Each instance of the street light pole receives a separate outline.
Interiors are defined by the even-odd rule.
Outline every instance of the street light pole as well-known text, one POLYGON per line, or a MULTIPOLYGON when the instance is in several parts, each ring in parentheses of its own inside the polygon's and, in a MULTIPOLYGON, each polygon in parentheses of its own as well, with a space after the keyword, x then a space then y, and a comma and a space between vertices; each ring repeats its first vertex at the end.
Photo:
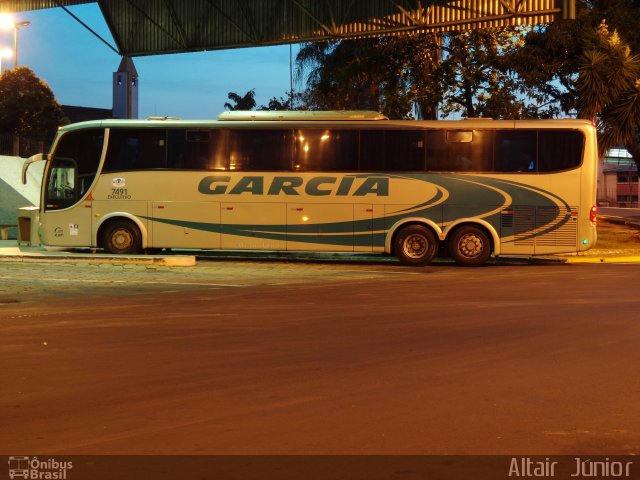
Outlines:
POLYGON ((14 23, 14 68, 15 70, 18 66, 18 30, 22 27, 29 26, 31 22, 27 21, 23 21, 25 22, 18 22, 14 23))

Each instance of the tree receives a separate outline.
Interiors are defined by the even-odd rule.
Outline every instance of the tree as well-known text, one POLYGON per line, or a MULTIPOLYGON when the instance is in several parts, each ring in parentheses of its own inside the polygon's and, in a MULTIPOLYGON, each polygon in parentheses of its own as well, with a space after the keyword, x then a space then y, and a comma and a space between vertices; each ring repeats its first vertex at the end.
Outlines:
POLYGON ((633 54, 630 47, 615 30, 611 32, 603 20, 591 46, 582 53, 578 82, 578 104, 580 117, 594 120, 599 124, 599 147, 601 156, 609 149, 616 146, 624 146, 630 153, 640 172, 640 55, 633 54))
POLYGON ((256 108, 255 93, 255 88, 247 92, 243 97, 234 92, 228 92, 228 98, 235 103, 233 105, 227 102, 224 104, 224 108, 231 111, 242 110, 252 110, 256 108))
POLYGON ((441 96, 441 112, 443 116, 458 115, 464 117, 486 117, 502 119, 535 118, 540 115, 536 109, 537 99, 531 97, 528 90, 521 88, 520 80, 510 64, 510 57, 523 43, 524 32, 522 28, 512 27, 500 27, 448 33, 443 36, 443 52, 442 59, 426 79, 437 89, 436 94, 441 96))
POLYGON ((300 110, 308 110, 308 105, 305 97, 303 93, 297 93, 293 92, 288 95, 287 98, 279 97, 281 98, 272 97, 267 104, 256 108, 259 110, 268 111, 277 111, 300 110))
POLYGON ((589 10, 591 25, 595 30, 601 23, 604 20, 609 27, 609 29, 616 30, 623 40, 628 44, 632 51, 636 52, 640 52, 640 31, 638 27, 638 19, 640 15, 640 1, 636 0, 583 0, 589 10))
POLYGON ((36 76, 32 70, 26 67, 20 67, 5 71, 0 77, 0 133, 23 136, 42 141, 49 141, 61 125, 68 123, 60 104, 56 101, 52 92, 48 85, 36 76))
POLYGON ((600 155, 614 146, 624 146, 631 153, 640 171, 640 153, 639 112, 640 106, 638 62, 640 51, 640 31, 637 20, 640 16, 640 2, 636 0, 582 0, 577 3, 577 20, 561 21, 534 28, 525 38, 523 46, 514 53, 510 61, 525 86, 545 107, 549 116, 576 115, 596 122, 598 126, 600 155))
POLYGON ((461 32, 451 32, 436 34, 415 34, 396 37, 306 44, 297 57, 298 77, 306 76, 306 90, 311 108, 326 109, 368 109, 381 111, 391 118, 408 118, 415 112, 420 119, 436 119, 438 115, 487 116, 498 118, 528 118, 537 116, 535 108, 536 98, 527 100, 526 92, 518 89, 518 78, 513 73, 507 60, 513 51, 521 45, 524 31, 516 26, 461 32))
POLYGON ((306 76, 306 82, 305 99, 312 109, 321 110, 341 110, 345 109, 358 110, 381 110, 380 86, 373 68, 374 44, 378 39, 364 39, 366 40, 321 42, 309 43, 303 46, 296 57, 297 69, 296 76, 299 81, 306 76))
POLYGON ((435 107, 438 99, 431 96, 421 96, 419 91, 414 87, 418 85, 416 79, 430 70, 430 63, 437 46, 437 37, 431 35, 410 35, 399 37, 311 43, 303 46, 296 59, 298 80, 306 79, 306 89, 303 95, 309 109, 357 109, 381 111, 391 118, 409 118, 413 112, 413 106, 417 104, 421 113, 430 118, 435 116, 435 107))
MULTIPOLYGON (((640 32, 637 21, 640 16, 640 0, 577 0, 577 19, 556 21, 546 25, 481 29, 468 31, 404 35, 396 37, 311 43, 303 46, 296 59, 298 81, 305 81, 306 87, 298 96, 295 109, 364 109, 381 111, 391 118, 409 118, 415 113, 419 118, 434 119, 438 116, 491 117, 499 119, 550 118, 581 115, 591 118, 598 112, 600 123, 600 144, 604 147, 623 142, 636 158, 640 157, 637 115, 639 86, 633 60, 640 52, 640 32), (604 44, 598 27, 603 20, 627 47, 626 66, 621 62, 624 47, 604 44), (606 104, 596 105, 593 99, 604 99, 602 91, 594 91, 589 99, 590 84, 594 89, 597 70, 603 74, 600 86, 622 89, 626 94, 606 93, 606 104), (606 78, 606 72, 613 73, 610 82, 606 78)), ((274 98, 265 109, 294 108, 293 102, 274 98)))
POLYGON ((553 117, 561 115, 574 115, 594 121, 597 125, 599 152, 602 156, 612 147, 623 146, 628 150, 640 172, 640 30, 637 25, 640 14, 640 0, 579 0, 577 4, 577 16, 575 20, 558 21, 551 24, 535 27, 525 36, 523 45, 512 52, 507 60, 511 68, 522 81, 521 90, 539 101, 538 117, 553 117))

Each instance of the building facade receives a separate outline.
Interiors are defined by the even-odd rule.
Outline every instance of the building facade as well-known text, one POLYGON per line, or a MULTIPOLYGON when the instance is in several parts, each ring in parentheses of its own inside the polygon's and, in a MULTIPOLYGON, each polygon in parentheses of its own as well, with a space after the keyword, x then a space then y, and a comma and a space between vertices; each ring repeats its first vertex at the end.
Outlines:
POLYGON ((639 206, 638 199, 639 188, 637 167, 628 151, 622 148, 616 148, 608 151, 600 163, 598 185, 598 204, 602 206, 637 208, 639 206))

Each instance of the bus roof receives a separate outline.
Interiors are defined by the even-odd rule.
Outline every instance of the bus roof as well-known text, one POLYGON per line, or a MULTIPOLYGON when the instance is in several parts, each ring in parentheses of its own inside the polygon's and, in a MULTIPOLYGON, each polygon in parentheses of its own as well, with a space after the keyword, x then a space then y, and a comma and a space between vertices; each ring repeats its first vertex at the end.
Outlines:
POLYGON ((230 127, 252 128, 258 125, 276 128, 285 126, 292 128, 305 126, 329 128, 337 125, 362 126, 366 128, 423 128, 468 129, 551 128, 583 128, 587 125, 593 126, 590 121, 579 119, 521 120, 464 119, 460 120, 389 120, 383 115, 377 112, 365 111, 231 111, 220 114, 217 119, 193 120, 185 120, 174 117, 151 117, 145 120, 117 119, 94 120, 66 125, 59 128, 61 132, 93 128, 155 128, 162 127, 199 129, 203 128, 230 127))
POLYGON ((370 121, 389 120, 385 115, 375 111, 226 111, 218 115, 218 120, 225 121, 346 121, 350 120, 357 121, 370 121))

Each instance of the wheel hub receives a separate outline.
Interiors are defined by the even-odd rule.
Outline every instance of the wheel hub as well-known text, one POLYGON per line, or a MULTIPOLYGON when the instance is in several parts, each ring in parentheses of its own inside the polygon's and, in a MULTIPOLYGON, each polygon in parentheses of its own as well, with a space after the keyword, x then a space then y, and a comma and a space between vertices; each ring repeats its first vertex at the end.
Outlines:
POLYGON ((114 246, 121 250, 124 250, 130 247, 133 241, 133 240, 129 233, 125 231, 119 230, 114 233, 113 238, 113 242, 114 246))
POLYGON ((460 251, 465 257, 471 258, 479 256, 482 252, 484 248, 483 244, 482 239, 475 235, 469 234, 462 237, 459 244, 460 246, 460 251))
POLYGON ((416 235, 407 238, 405 242, 405 251, 407 255, 413 258, 419 258, 424 255, 427 247, 427 242, 423 237, 416 235))

